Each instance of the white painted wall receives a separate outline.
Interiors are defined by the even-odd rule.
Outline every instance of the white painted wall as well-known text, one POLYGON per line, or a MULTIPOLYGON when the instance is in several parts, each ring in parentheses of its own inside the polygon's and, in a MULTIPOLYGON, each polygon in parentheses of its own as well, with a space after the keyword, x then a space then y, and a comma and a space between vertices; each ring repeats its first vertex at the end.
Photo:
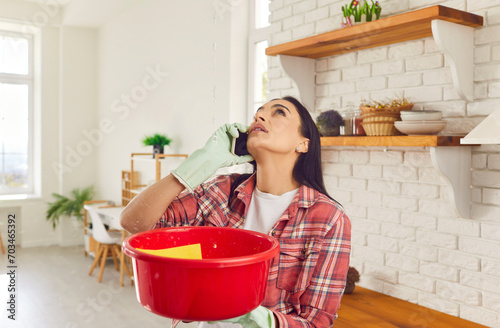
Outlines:
MULTIPOLYGON (((428 148, 409 148, 353 147, 325 147, 322 151, 326 184, 329 193, 344 205, 353 225, 351 264, 361 272, 360 285, 444 312, 492 327, 498 327, 500 320, 500 291, 498 284, 500 277, 500 155, 500 145, 472 147, 471 220, 456 217, 450 202, 450 192, 442 177, 432 165, 428 148)), ((449 124, 443 133, 467 133, 490 112, 500 106, 500 39, 498 31, 500 24, 500 3, 496 1, 423 1, 400 0, 396 1, 382 1, 382 16, 414 10, 424 6, 439 4, 485 16, 485 27, 475 29, 475 51, 474 102, 467 103, 460 99, 453 88, 448 63, 431 38, 390 45, 316 60, 316 109, 326 110, 333 103, 344 106, 351 101, 358 102, 362 99, 382 100, 395 94, 408 96, 419 108, 441 110, 449 124)), ((274 45, 340 28, 341 8, 347 1, 331 0, 303 1, 285 1, 273 0, 271 5, 272 15, 272 34, 270 44, 274 45)), ((276 58, 270 58, 270 74, 271 98, 289 94, 297 95, 297 90, 280 69, 276 58)))
POLYGON ((73 188, 95 185, 98 199, 107 199, 121 203, 121 170, 130 170, 130 153, 135 152, 151 152, 150 148, 142 146, 141 141, 144 135, 158 132, 165 133, 174 140, 168 151, 188 154, 202 146, 213 131, 221 125, 229 121, 243 120, 245 116, 246 66, 245 62, 247 2, 216 7, 215 2, 201 1, 114 1, 117 10, 110 13, 109 6, 103 4, 103 14, 96 15, 92 12, 99 9, 99 2, 71 1, 65 12, 49 3, 29 3, 11 0, 1 0, 2 10, 0 18, 24 23, 41 29, 42 48, 41 63, 41 151, 41 193, 36 199, 3 201, 0 206, 9 209, 14 208, 20 217, 18 244, 24 247, 51 244, 69 245, 82 242, 81 231, 67 219, 55 232, 45 220, 45 210, 53 192, 67 195, 73 188), (235 29, 230 28, 238 23, 246 26, 235 29))
POLYGON ((182 1, 146 1, 121 15, 102 27, 99 32, 99 122, 108 122, 112 127, 105 135, 99 148, 98 189, 107 198, 120 202, 121 170, 130 170, 130 154, 134 152, 152 152, 151 147, 142 146, 141 140, 146 135, 158 132, 166 134, 173 139, 169 152, 190 154, 204 144, 212 132, 230 119, 229 97, 231 93, 229 64, 231 60, 231 10, 219 16, 210 2, 200 0, 187 3, 182 1))
MULTIPOLYGON (((27 199, 13 200, 3 200, 0 205, 4 209, 2 213, 17 212, 17 245, 24 247, 54 244, 69 245, 82 243, 81 228, 73 225, 73 220, 67 219, 54 231, 44 218, 48 202, 53 201, 52 193, 68 194, 73 188, 95 184, 97 161, 95 152, 80 157, 71 155, 83 146, 78 144, 82 139, 82 131, 96 121, 97 113, 96 101, 97 33, 96 29, 85 29, 74 27, 60 27, 62 9, 50 5, 12 1, 2 1, 2 10, 0 19, 25 24, 27 30, 39 29, 35 42, 40 45, 37 54, 38 70, 34 73, 38 83, 35 117, 38 129, 35 136, 40 165, 40 177, 38 194, 27 199)), ((0 222, 6 222, 6 215, 2 215, 0 222)), ((5 238, 5 229, 1 230, 5 238)))

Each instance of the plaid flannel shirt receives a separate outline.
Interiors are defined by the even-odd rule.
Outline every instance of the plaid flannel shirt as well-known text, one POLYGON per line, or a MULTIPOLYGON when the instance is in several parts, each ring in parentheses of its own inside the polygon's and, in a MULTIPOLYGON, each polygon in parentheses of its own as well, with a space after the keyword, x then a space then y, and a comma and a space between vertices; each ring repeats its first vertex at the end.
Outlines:
MULTIPOLYGON (((346 277, 349 265, 350 247, 350 221, 340 206, 326 196, 311 188, 303 185, 288 207, 268 233, 280 241, 280 255, 272 260, 270 268, 265 298, 262 305, 271 310, 278 319, 280 327, 332 327, 345 286, 346 277)), ((218 176, 219 177, 195 189, 193 193, 185 191, 174 200, 153 228, 159 228, 177 226, 195 226, 200 225, 242 228, 244 224, 246 209, 250 202, 255 184, 255 174, 235 188, 230 206, 228 200, 232 183, 237 175, 218 176)), ((179 322, 174 320, 173 327, 179 322)))

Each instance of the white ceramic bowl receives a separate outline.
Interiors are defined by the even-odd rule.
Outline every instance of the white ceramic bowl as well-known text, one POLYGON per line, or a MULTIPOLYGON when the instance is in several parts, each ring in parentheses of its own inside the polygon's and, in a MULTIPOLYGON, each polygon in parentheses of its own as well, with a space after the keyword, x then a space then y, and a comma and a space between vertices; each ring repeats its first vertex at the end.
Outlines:
POLYGON ((397 130, 404 134, 411 135, 431 135, 439 133, 445 127, 447 122, 443 120, 434 120, 430 121, 398 121, 394 122, 395 126, 397 130))
POLYGON ((402 121, 434 121, 441 120, 442 118, 442 112, 438 111, 434 111, 428 110, 427 111, 421 110, 411 110, 407 111, 402 111, 400 112, 402 121))

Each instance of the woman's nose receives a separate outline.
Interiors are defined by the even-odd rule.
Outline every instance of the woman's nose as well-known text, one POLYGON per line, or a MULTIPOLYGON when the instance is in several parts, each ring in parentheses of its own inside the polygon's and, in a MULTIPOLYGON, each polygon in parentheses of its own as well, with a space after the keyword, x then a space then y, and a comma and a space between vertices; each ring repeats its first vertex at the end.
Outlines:
POLYGON ((266 121, 265 116, 264 118, 264 113, 260 110, 256 112, 255 116, 255 120, 256 122, 261 121, 266 121))

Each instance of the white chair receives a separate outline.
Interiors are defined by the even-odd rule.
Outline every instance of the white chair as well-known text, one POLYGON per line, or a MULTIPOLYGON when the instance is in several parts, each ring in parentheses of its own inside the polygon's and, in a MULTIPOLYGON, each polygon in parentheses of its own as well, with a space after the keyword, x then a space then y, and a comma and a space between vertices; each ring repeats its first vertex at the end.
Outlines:
POLYGON ((89 272, 91 276, 94 269, 101 260, 100 269, 98 278, 98 282, 101 282, 106 260, 109 252, 111 252, 116 271, 119 271, 117 259, 120 258, 120 247, 122 239, 122 231, 110 231, 106 230, 105 226, 96 210, 98 205, 84 205, 84 209, 89 213, 92 224, 92 236, 99 244, 96 252, 94 261, 89 272))

